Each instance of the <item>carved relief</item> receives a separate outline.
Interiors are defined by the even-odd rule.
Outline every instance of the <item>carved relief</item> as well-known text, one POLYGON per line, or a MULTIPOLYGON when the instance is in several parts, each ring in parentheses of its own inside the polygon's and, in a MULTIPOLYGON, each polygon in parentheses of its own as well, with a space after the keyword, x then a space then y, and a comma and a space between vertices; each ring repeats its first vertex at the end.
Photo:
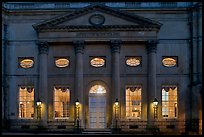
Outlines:
POLYGON ((112 53, 118 52, 119 53, 120 53, 120 49, 122 41, 120 40, 112 40, 110 41, 111 45, 111 49, 112 53))
POLYGON ((40 54, 48 54, 49 48, 48 42, 46 41, 37 41, 38 49, 40 54))
POLYGON ((78 41, 73 41, 73 43, 75 47, 75 53, 82 53, 83 55, 84 45, 84 41, 80 40, 76 40, 78 41))
POLYGON ((158 41, 156 40, 150 40, 146 42, 147 53, 153 52, 156 53, 157 49, 157 45, 158 41))

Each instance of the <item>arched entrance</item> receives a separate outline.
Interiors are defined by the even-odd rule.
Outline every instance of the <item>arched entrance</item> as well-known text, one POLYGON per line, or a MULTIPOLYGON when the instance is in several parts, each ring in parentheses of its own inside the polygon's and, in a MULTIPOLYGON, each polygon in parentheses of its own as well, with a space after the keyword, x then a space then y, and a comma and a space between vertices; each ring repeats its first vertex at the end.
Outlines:
POLYGON ((102 128, 106 128, 106 91, 105 87, 99 84, 96 84, 91 87, 89 91, 89 128, 96 128, 94 129, 102 128))

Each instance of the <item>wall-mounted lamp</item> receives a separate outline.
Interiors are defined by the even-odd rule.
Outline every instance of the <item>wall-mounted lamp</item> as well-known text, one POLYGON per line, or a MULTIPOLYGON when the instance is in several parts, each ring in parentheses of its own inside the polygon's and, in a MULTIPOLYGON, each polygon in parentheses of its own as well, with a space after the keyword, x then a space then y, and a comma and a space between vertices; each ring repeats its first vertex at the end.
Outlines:
POLYGON ((154 97, 153 103, 154 107, 153 105, 154 111, 154 119, 158 118, 157 117, 157 112, 158 104, 158 100, 155 98, 154 97))
POLYGON ((115 105, 118 106, 119 104, 119 102, 117 98, 115 101, 115 105))
POLYGON ((76 118, 77 130, 79 130, 79 120, 80 122, 79 115, 79 106, 80 104, 78 98, 75 102, 76 114, 76 118))
POLYGON ((39 106, 43 103, 42 102, 39 98, 36 103, 38 107, 39 106))
POLYGON ((116 99, 114 105, 115 103, 115 108, 114 106, 115 110, 115 127, 117 131, 117 124, 118 114, 118 110, 119 102, 117 98, 116 99))
POLYGON ((39 98, 36 102, 37 108, 37 119, 41 119, 41 106, 42 102, 39 98))
POLYGON ((79 101, 78 98, 75 102, 76 107, 79 106, 79 101))

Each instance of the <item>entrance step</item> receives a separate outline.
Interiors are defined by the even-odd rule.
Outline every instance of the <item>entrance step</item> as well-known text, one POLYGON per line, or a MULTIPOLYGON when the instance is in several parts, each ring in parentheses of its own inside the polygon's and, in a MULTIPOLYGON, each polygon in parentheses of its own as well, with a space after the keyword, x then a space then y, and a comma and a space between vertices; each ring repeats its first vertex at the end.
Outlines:
POLYGON ((82 133, 85 134, 112 134, 112 133, 111 129, 83 129, 82 133))

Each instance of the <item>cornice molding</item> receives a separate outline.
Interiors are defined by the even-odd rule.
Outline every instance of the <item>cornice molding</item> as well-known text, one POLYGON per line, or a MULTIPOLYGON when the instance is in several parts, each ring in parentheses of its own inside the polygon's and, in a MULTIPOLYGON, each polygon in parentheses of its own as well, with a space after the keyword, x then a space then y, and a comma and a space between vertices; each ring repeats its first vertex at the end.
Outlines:
MULTIPOLYGON (((79 16, 93 12, 98 11, 124 19, 140 25, 131 25, 128 27, 133 26, 134 26, 137 28, 136 26, 142 27, 151 27, 159 29, 162 25, 161 23, 133 14, 127 12, 114 9, 107 6, 98 4, 99 5, 94 5, 88 6, 84 8, 74 11, 74 12, 63 15, 47 20, 44 21, 33 25, 34 29, 38 31, 48 29, 65 29, 82 28, 80 29, 87 28, 104 28, 103 24, 102 26, 56 26, 59 24, 65 21, 72 20, 70 19, 76 18, 79 16)), ((119 28, 123 26, 120 25, 116 25, 115 28, 119 28)), ((112 27, 107 27, 109 28, 111 28, 112 27)), ((106 29, 107 26, 105 26, 106 29)))
POLYGON ((44 27, 40 27, 36 28, 36 31, 40 32, 43 31, 58 31, 75 30, 99 30, 103 29, 120 30, 126 30, 147 31, 159 31, 159 28, 157 26, 153 26, 147 25, 148 26, 138 25, 107 25, 97 26, 79 25, 75 26, 71 25, 73 26, 56 26, 50 27, 48 26, 44 27))

